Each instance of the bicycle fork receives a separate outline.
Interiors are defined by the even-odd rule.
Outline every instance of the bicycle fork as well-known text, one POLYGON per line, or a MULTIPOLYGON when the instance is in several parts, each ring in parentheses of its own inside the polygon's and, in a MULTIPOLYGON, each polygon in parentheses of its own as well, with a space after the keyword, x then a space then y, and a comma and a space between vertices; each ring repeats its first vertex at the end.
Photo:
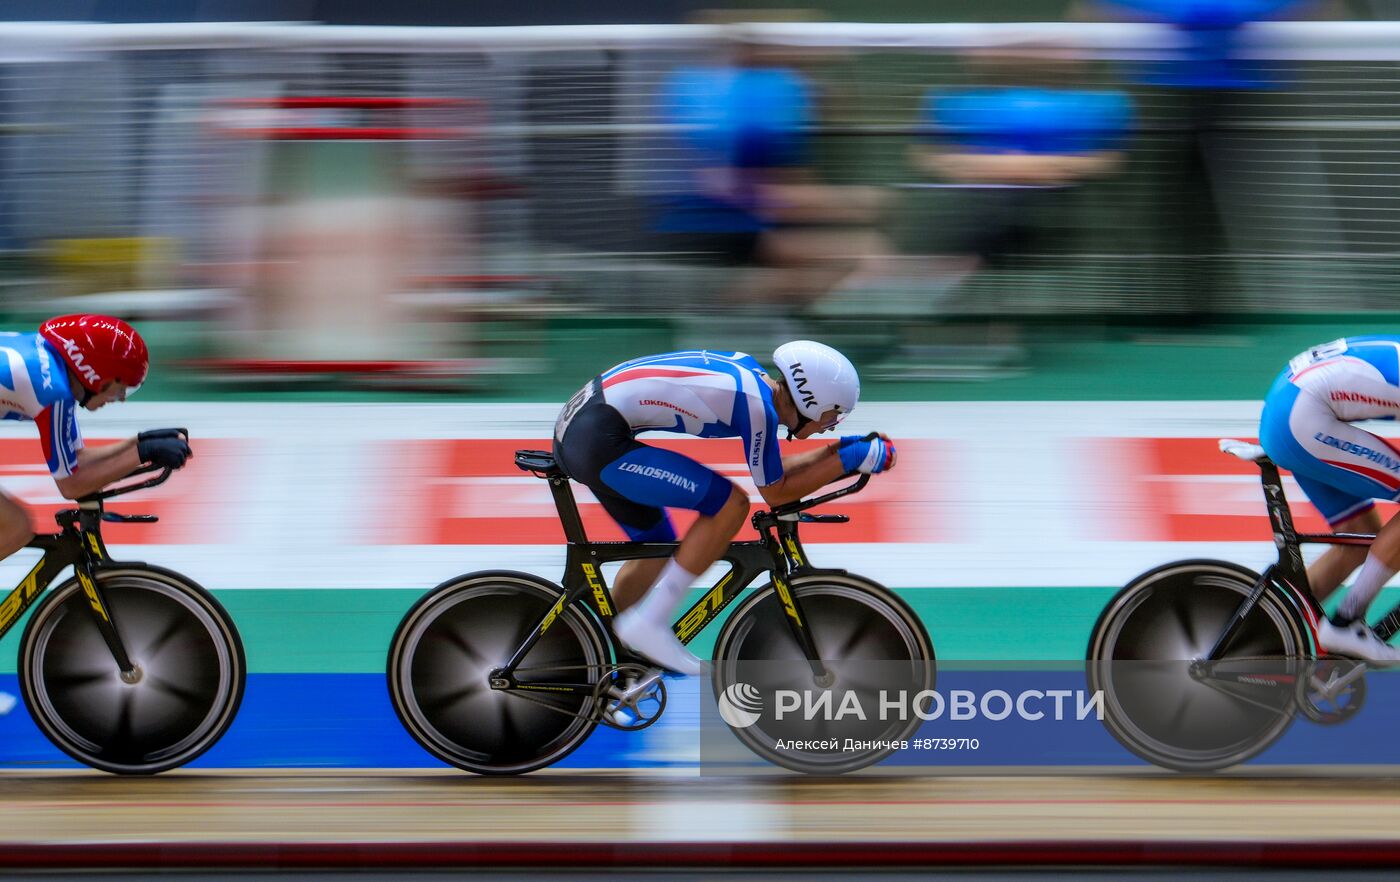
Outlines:
POLYGON ((105 547, 95 532, 84 533, 83 553, 74 563, 75 574, 86 597, 97 628, 111 652, 123 682, 133 684, 140 681, 141 672, 131 660, 111 616, 111 606, 94 575, 96 562, 106 558, 105 547))
POLYGON ((765 539, 774 545, 774 559, 781 562, 781 566, 774 569, 772 576, 775 589, 794 637, 811 667, 815 685, 819 688, 829 688, 834 682, 834 675, 826 668, 811 632, 806 616, 797 597, 791 589, 789 578, 792 573, 807 566, 805 556, 794 532, 788 532, 779 540, 767 535, 765 539))

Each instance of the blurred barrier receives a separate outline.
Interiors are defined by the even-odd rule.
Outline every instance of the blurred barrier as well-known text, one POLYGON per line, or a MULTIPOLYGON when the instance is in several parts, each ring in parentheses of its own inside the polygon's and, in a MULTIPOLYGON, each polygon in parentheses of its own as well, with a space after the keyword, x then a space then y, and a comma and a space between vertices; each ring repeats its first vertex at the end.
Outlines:
MULTIPOLYGON (((727 270, 697 266, 650 235, 650 203, 676 181, 680 127, 656 113, 661 83, 680 65, 724 63, 741 46, 786 50, 825 97, 813 124, 815 168, 830 182, 876 185, 898 194, 880 224, 905 254, 946 248, 965 222, 965 193, 930 183, 909 167, 903 151, 924 132, 919 109, 926 92, 968 84, 967 53, 1035 44, 1061 46, 1086 58, 1077 87, 1126 88, 1129 65, 1167 58, 1177 44, 1173 32, 1147 24, 790 24, 488 28, 387 28, 228 24, 0 26, 0 115, 7 125, 0 147, 0 245, 23 249, 53 239, 175 240, 184 265, 161 284, 235 289, 252 304, 279 286, 266 276, 286 260, 266 240, 287 238, 257 218, 286 211, 278 161, 266 140, 227 138, 218 125, 221 102, 299 98, 469 101, 480 114, 459 138, 399 138, 390 165, 419 222, 410 242, 380 246, 412 264, 377 282, 387 297, 453 292, 470 302, 484 285, 526 298, 544 289, 574 309, 638 312, 692 311, 730 284, 727 270)), ((1083 187, 1048 222, 1076 233, 1014 268, 980 273, 950 296, 930 282, 874 291, 885 315, 1171 311, 1192 262, 1223 262, 1234 278, 1215 307, 1266 312, 1387 306, 1400 274, 1399 179, 1388 172, 1400 81, 1400 22, 1297 22, 1249 27, 1240 55, 1257 61, 1276 87, 1262 99, 1231 97, 1221 138, 1234 143, 1224 255, 1180 253, 1162 234, 1161 178, 1183 111, 1160 94, 1132 84, 1139 125, 1124 173, 1083 187)), ((426 347, 471 348, 472 342, 434 337, 443 315, 430 309, 414 317, 426 347)), ((822 306, 837 321, 869 316, 870 290, 822 306)), ((424 131, 433 108, 405 106, 396 127, 424 131)), ((323 253, 365 254, 352 235, 315 246, 323 253)), ((247 328, 254 305, 230 325, 247 328)), ((335 177, 336 159, 318 173, 335 177)))

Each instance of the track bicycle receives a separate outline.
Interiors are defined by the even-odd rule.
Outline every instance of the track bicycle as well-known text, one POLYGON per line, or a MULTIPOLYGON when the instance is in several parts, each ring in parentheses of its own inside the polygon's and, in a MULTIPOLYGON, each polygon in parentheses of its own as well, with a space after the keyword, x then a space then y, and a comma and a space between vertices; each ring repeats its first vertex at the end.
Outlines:
MULTIPOLYGON (((1220 450, 1258 466, 1279 559, 1259 574, 1227 560, 1190 559, 1161 565, 1133 579, 1110 600, 1092 630, 1087 653, 1090 688, 1105 691, 1105 726, 1124 747, 1154 764, 1183 771, 1211 771, 1244 762, 1276 742, 1299 715, 1319 724, 1337 724, 1354 716, 1364 704, 1366 663, 1328 655, 1317 646, 1317 626, 1325 614, 1310 590, 1301 544, 1370 545, 1375 535, 1354 533, 1300 534, 1295 530, 1278 468, 1258 445, 1222 438, 1220 450)), ((1399 604, 1375 628, 1386 641, 1400 629, 1399 604)))
POLYGON ((102 522, 150 523, 158 517, 105 511, 105 501, 166 482, 173 470, 147 465, 124 478, 160 472, 144 481, 114 487, 79 499, 77 508, 56 512, 59 533, 36 535, 27 545, 41 550, 43 556, 0 604, 0 637, 37 601, 20 642, 18 677, 23 700, 37 726, 56 747, 83 764, 116 774, 154 774, 184 765, 208 750, 232 724, 244 691, 246 664, 240 637, 228 613, 210 593, 180 573, 142 562, 112 560, 101 537, 102 522), (70 565, 74 574, 45 595, 45 589, 70 565))
MULTIPOLYGON (((563 586, 528 573, 500 570, 469 573, 447 580, 423 596, 402 619, 389 648, 387 672, 391 701, 403 725, 428 752, 459 769, 485 774, 520 774, 555 764, 577 748, 600 723, 629 731, 652 725, 665 709, 666 690, 660 671, 619 644, 611 631, 615 607, 601 568, 604 563, 671 556, 679 543, 592 542, 587 539, 569 480, 549 451, 519 450, 516 466, 548 481, 567 541, 563 586)), ((678 639, 688 644, 762 575, 769 578, 727 617, 715 643, 711 678, 717 701, 730 687, 746 690, 855 688, 857 678, 876 663, 910 694, 933 689, 934 649, 922 623, 904 601, 877 583, 846 571, 811 567, 797 532, 800 522, 848 522, 846 515, 806 513, 808 509, 859 491, 870 479, 866 476, 831 493, 752 514, 759 540, 732 542, 722 559, 731 567, 673 626, 678 639)), ((771 762, 800 771, 836 774, 871 765, 893 752, 891 748, 786 752, 776 748, 774 735, 761 723, 731 729, 750 750, 771 762)), ((867 729, 871 740, 900 741, 922 722, 912 715, 867 729)))

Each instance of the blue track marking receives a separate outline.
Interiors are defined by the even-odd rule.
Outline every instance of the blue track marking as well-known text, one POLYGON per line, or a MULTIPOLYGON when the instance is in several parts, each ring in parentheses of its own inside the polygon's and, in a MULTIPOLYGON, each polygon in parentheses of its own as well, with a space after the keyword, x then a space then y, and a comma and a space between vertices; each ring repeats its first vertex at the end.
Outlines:
MULTIPOLYGON (((384 678, 377 674, 250 674, 240 714, 222 740, 190 768, 422 769, 443 767, 406 734, 390 704, 384 678)), ((1097 720, 1076 720, 1071 712, 1065 720, 935 720, 922 725, 919 738, 979 738, 980 749, 932 755, 923 751, 898 754, 888 764, 931 766, 1135 766, 1144 764, 1117 744, 1097 720)), ((1400 676, 1374 671, 1368 675, 1369 698, 1358 716, 1342 725, 1325 728, 1299 719, 1280 740, 1250 765, 1393 764, 1400 760, 1392 734, 1400 728, 1400 676)), ((672 693, 666 714, 658 724, 642 732, 620 732, 601 726, 582 747, 559 764, 561 768, 642 768, 693 767, 699 762, 699 689, 709 685, 694 681, 667 681, 672 693)), ((45 740, 21 703, 0 719, 0 768, 70 768, 78 766, 45 740)), ((1014 691, 1019 688, 1083 688, 1083 673, 1066 671, 1029 674, 941 672, 937 689, 946 695, 955 689, 1014 691)), ((17 677, 0 674, 0 690, 18 695, 17 677)))

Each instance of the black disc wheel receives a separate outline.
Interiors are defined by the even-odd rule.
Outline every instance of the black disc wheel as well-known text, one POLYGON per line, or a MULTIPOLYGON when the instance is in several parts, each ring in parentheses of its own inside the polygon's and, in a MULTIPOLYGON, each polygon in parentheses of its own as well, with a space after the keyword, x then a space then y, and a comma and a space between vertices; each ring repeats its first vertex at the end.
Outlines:
POLYGON ((757 755, 782 767, 814 774, 841 774, 869 766, 894 752, 890 747, 844 750, 846 739, 877 744, 900 741, 910 737, 922 721, 916 713, 883 719, 875 712, 881 691, 891 695, 903 690, 910 698, 934 687, 934 650, 925 628, 910 608, 894 594, 876 583, 854 575, 827 574, 794 577, 791 587, 827 676, 817 677, 798 642, 784 605, 772 584, 756 592, 728 619, 715 645, 712 686, 722 714, 738 739, 757 755), (803 695, 803 701, 832 702, 833 713, 789 714, 779 720, 774 709, 746 717, 741 726, 725 714, 726 704, 750 700, 755 711, 780 693, 803 695), (838 711, 851 694, 862 703, 865 721, 838 711), (776 748, 778 741, 835 742, 835 747, 776 748))
POLYGON ((1308 647, 1302 622, 1278 592, 1266 590, 1216 661, 1203 662, 1253 589, 1258 575, 1231 563, 1201 560, 1172 563, 1140 576, 1116 595, 1102 613, 1091 636, 1088 652, 1089 688, 1104 691, 1105 724, 1117 740, 1134 753, 1155 764, 1183 771, 1209 771, 1238 764, 1264 750, 1281 736, 1294 719, 1296 685, 1308 647))
POLYGON ((120 774, 152 774, 184 765, 209 749, 231 725, 243 695, 246 668, 242 645, 235 627, 221 605, 203 589, 175 573, 155 568, 97 570, 95 577, 116 630, 135 670, 124 675, 103 636, 88 597, 76 577, 60 585, 37 607, 25 631, 20 654, 19 677, 23 696, 37 725, 56 746, 85 765, 120 774))
POLYGON ((597 725, 594 691, 611 659, 598 621, 577 605, 558 608, 562 589, 526 573, 477 573, 444 583, 420 600, 401 622, 390 648, 387 679, 393 705, 406 729, 429 753, 458 768, 484 774, 518 774, 549 766, 576 749, 597 725), (503 667, 551 610, 556 610, 546 630, 514 671, 517 685, 506 689, 492 688, 490 673, 503 667))

